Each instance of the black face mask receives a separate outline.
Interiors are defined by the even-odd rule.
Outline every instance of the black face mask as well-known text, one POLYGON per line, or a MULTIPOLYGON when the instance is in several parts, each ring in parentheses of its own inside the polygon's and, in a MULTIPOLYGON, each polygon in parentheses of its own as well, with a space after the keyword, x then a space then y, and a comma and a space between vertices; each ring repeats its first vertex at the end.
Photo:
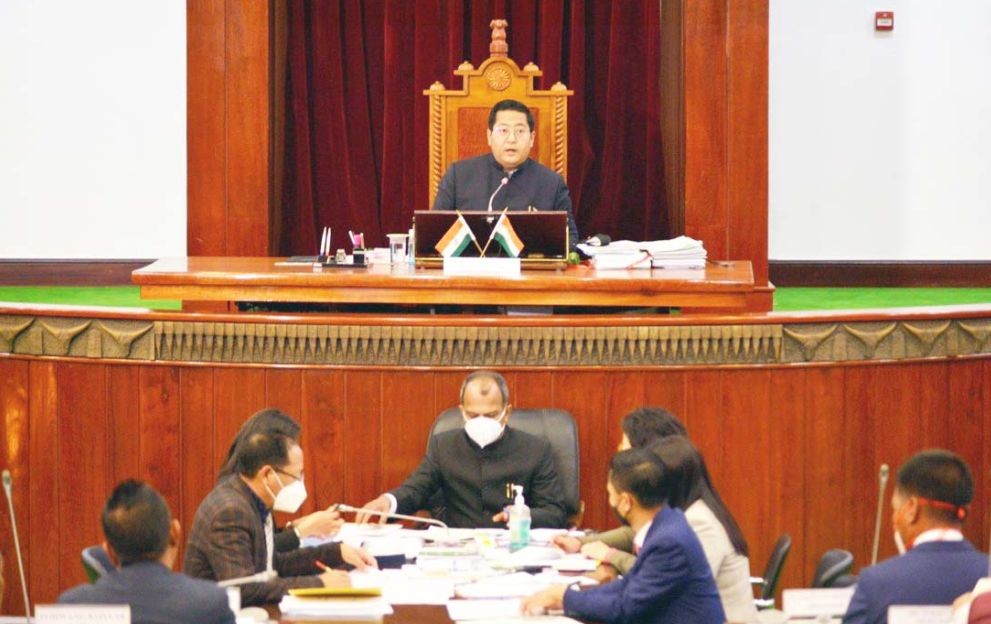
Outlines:
POLYGON ((623 526, 630 526, 629 520, 621 515, 617 507, 610 506, 610 508, 616 517, 623 526))

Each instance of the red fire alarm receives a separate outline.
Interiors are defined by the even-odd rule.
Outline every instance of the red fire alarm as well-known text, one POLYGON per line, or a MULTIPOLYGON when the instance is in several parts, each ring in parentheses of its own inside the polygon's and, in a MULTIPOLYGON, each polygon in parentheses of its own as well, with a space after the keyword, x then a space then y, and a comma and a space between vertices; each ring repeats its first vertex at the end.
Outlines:
POLYGON ((894 13, 890 11, 879 11, 875 13, 875 31, 893 31, 894 25, 894 13))

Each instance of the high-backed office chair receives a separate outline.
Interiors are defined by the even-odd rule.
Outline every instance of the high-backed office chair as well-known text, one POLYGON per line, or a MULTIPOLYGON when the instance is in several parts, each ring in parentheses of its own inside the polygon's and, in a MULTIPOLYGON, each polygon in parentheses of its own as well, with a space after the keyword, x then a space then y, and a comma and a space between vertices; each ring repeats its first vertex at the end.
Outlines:
POLYGON ((509 57, 505 31, 508 25, 505 20, 493 20, 490 24, 492 35, 489 58, 476 69, 469 61, 465 61, 452 73, 462 77, 462 89, 447 89, 439 80, 423 92, 429 99, 429 202, 433 205, 441 178, 449 165, 455 161, 489 152, 486 137, 488 114, 494 104, 506 98, 520 100, 531 109, 536 119, 536 132, 530 156, 567 179, 567 98, 574 93, 559 81, 548 90, 534 89, 534 77, 542 76, 542 72, 532 61, 521 68, 509 57))
MULTIPOLYGON (((536 409, 514 408, 510 417, 509 426, 524 432, 547 439, 551 446, 557 472, 563 486, 565 507, 568 518, 569 526, 580 526, 584 511, 584 503, 580 500, 579 483, 579 473, 580 465, 576 423, 569 412, 558 409, 536 409)), ((430 437, 463 426, 463 417, 458 407, 452 407, 441 413, 435 421, 430 433, 430 437)))
POLYGON ((113 563, 105 549, 100 545, 95 545, 84 548, 81 552, 81 559, 83 567, 89 582, 94 583, 103 576, 115 572, 117 568, 113 563))
POLYGON ((841 549, 830 549, 821 556, 812 580, 812 588, 826 588, 844 586, 839 584, 844 576, 848 576, 853 567, 854 559, 853 554, 849 551, 841 549))
POLYGON ((760 587, 759 597, 755 599, 755 605, 760 610, 774 608, 774 597, 784 564, 790 551, 792 543, 790 535, 784 533, 777 541, 770 555, 762 577, 751 577, 751 583, 760 587))

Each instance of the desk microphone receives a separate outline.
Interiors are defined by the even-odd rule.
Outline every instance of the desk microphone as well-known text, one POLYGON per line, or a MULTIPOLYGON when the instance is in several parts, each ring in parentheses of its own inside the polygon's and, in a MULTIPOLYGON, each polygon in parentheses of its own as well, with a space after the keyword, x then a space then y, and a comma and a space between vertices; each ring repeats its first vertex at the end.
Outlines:
POLYGON ((447 530, 449 528, 447 524, 441 521, 436 519, 389 512, 382 512, 358 508, 348 505, 340 504, 335 508, 339 511, 344 512, 364 513, 382 517, 399 519, 435 525, 447 530))
POLYGON ((12 488, 12 476, 8 469, 2 470, 2 482, 8 503, 8 507, 18 564, 20 578, 22 585, 23 597, 26 617, 28 624, 32 623, 31 613, 21 551, 19 543, 17 524, 13 505, 12 488))
POLYGON ((494 199, 497 194, 503 187, 507 185, 511 175, 506 175, 501 179, 500 183, 490 196, 488 202, 488 206, 487 211, 492 213, 492 207, 494 199))
POLYGON ((889 476, 889 468, 888 464, 882 464, 879 473, 879 490, 877 504, 875 527, 872 554, 871 565, 875 565, 877 562, 880 534, 884 495, 889 476))
POLYGON ((218 587, 235 587, 253 583, 262 583, 271 581, 279 577, 275 570, 266 570, 251 575, 224 580, 217 583, 218 587))

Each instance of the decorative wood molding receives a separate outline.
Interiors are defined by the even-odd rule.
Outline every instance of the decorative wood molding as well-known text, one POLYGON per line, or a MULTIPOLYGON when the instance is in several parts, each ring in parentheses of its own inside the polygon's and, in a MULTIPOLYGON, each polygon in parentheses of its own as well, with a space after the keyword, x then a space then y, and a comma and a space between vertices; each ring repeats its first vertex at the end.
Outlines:
POLYGON ((156 360, 152 329, 154 324, 151 320, 119 320, 42 316, 0 316, 0 353, 70 357, 149 360, 156 360))
POLYGON ((933 286, 952 287, 991 287, 991 261, 955 261, 943 262, 909 261, 894 262, 882 261, 793 261, 771 260, 770 265, 770 279, 778 287, 800 286, 819 287, 929 287, 933 286))

